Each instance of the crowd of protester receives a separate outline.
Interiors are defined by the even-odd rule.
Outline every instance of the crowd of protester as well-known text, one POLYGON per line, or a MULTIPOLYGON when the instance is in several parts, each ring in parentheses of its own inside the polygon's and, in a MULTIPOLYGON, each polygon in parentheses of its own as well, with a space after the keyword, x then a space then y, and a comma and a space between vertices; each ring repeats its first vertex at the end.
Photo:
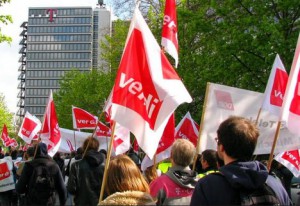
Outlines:
POLYGON ((255 190, 259 188, 265 183, 274 191, 280 205, 292 205, 290 187, 292 175, 284 166, 274 163, 271 171, 267 170, 265 165, 260 162, 251 160, 259 134, 258 129, 247 119, 233 116, 222 122, 217 131, 217 146, 216 150, 209 149, 196 156, 196 149, 192 143, 185 139, 178 139, 173 142, 170 158, 155 164, 142 172, 140 166, 141 158, 131 150, 126 154, 119 155, 112 157, 109 163, 106 180, 104 174, 107 155, 105 150, 99 150, 99 142, 96 138, 88 137, 80 148, 68 154, 56 153, 52 159, 48 154, 46 144, 39 142, 28 148, 26 152, 12 149, 4 155, 0 147, 0 169, 4 170, 1 165, 7 165, 7 169, 12 177, 10 183, 0 186, 0 206, 37 205, 89 205, 93 206, 100 205, 225 205, 241 204, 240 190, 255 190), (38 179, 43 176, 48 178, 47 184, 38 179), (271 172, 275 173, 279 178, 274 177, 271 172), (101 189, 104 180, 105 189, 101 189), (42 188, 37 188, 41 181, 42 188), (102 191, 103 198, 99 199, 102 191))

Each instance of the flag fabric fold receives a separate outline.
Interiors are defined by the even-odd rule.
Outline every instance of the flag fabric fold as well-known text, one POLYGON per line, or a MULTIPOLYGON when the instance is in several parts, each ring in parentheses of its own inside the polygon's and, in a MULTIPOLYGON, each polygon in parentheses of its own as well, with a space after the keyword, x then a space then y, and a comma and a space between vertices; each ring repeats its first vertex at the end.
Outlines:
POLYGON ((277 54, 274 62, 272 68, 268 81, 264 94, 264 98, 262 106, 262 110, 263 109, 279 117, 280 117, 280 113, 287 84, 288 79, 288 75, 282 62, 279 55, 277 54))
POLYGON ((5 145, 9 143, 10 139, 9 134, 8 136, 8 132, 6 124, 4 124, 3 127, 2 131, 1 138, 3 145, 5 145))
POLYGON ((166 52, 168 53, 174 58, 175 62, 175 67, 177 67, 178 63, 178 49, 179 45, 178 47, 177 25, 176 4, 176 0, 166 0, 165 6, 163 23, 162 32, 162 37, 161 44, 166 52))
POLYGON ((281 119, 286 126, 290 132, 296 135, 300 135, 300 131, 299 127, 300 123, 300 32, 299 35, 294 55, 293 61, 288 80, 286 91, 284 97, 281 116, 281 119))
MULTIPOLYGON (((169 119, 162 136, 159 143, 158 147, 156 151, 156 163, 158 163, 165 159, 169 158, 170 156, 171 151, 171 147, 174 141, 175 133, 175 116, 173 113, 169 119)), ((153 165, 154 164, 154 160, 149 158, 146 154, 141 164, 141 170, 144 171, 149 167, 153 165)))
POLYGON ((160 139, 170 116, 180 104, 185 102, 190 103, 192 99, 176 72, 167 59, 154 37, 137 7, 130 26, 125 47, 116 78, 112 96, 111 118, 122 126, 125 127, 135 135, 139 145, 150 158, 154 156, 160 139))
POLYGON ((18 136, 28 144, 30 144, 34 137, 37 136, 38 133, 41 129, 41 124, 40 120, 31 114, 27 111, 25 114, 24 118, 19 131, 18 134, 18 136))
POLYGON ((55 106, 53 99, 52 90, 51 90, 49 95, 48 102, 48 103, 45 110, 44 119, 42 127, 40 136, 43 142, 48 145, 48 153, 52 158, 57 151, 58 151, 61 141, 61 134, 59 128, 58 121, 56 113, 55 106))
POLYGON ((72 106, 73 127, 75 129, 95 129, 95 128, 97 124, 98 118, 92 114, 80 108, 72 106))

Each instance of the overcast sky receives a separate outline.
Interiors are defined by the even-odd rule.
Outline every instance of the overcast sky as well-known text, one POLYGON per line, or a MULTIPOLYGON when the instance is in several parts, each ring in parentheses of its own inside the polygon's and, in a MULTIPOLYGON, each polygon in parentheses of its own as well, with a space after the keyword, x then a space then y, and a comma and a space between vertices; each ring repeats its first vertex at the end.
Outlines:
MULTIPOLYGON (((1 33, 13 38, 12 44, 4 43, 0 43, 0 93, 4 94, 6 103, 10 112, 16 113, 18 109, 17 106, 18 100, 17 96, 20 90, 16 89, 19 83, 18 78, 19 74, 18 69, 20 65, 18 61, 20 57, 19 50, 21 47, 19 43, 21 39, 20 34, 22 30, 20 26, 24 21, 28 21, 28 7, 45 7, 72 6, 87 6, 96 7, 98 0, 11 0, 11 2, 0 7, 0 15, 11 15, 13 19, 13 23, 8 25, 4 25, 0 23, 1 33)), ((109 7, 109 1, 105 0, 104 3, 109 7)))

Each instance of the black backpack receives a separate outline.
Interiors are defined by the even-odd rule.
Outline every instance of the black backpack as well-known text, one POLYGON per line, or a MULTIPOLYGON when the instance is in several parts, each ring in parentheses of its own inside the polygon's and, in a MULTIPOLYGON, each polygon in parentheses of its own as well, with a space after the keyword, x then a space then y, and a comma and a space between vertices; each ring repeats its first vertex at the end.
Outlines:
POLYGON ((50 174, 49 170, 45 164, 40 164, 36 166, 34 166, 33 172, 31 177, 28 191, 27 196, 30 204, 43 205, 54 205, 55 203, 55 184, 53 176, 50 174))
POLYGON ((270 186, 265 183, 264 182, 263 186, 255 190, 241 190, 239 191, 240 197, 240 204, 249 206, 252 205, 280 205, 279 199, 278 198, 273 190, 270 186))

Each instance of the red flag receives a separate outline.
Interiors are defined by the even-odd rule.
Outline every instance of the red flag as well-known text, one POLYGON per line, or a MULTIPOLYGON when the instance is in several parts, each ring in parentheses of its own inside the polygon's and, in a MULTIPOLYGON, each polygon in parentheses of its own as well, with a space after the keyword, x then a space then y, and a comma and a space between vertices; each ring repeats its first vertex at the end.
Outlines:
POLYGON ((123 127, 117 123, 114 124, 116 124, 115 127, 113 143, 114 150, 116 155, 123 154, 129 150, 130 148, 130 131, 127 129, 123 127))
POLYGON ((299 127, 300 123, 300 33, 298 39, 293 61, 288 80, 286 91, 284 97, 282 109, 282 113, 281 120, 285 122, 288 129, 291 133, 298 135, 300 135, 300 131, 299 127))
POLYGON ((277 155, 276 155, 274 159, 279 162, 291 171, 295 177, 300 177, 300 155, 299 150, 291 150, 293 151, 288 151, 281 153, 277 155))
POLYGON ((30 144, 32 140, 37 134, 40 131, 41 127, 41 123, 39 119, 32 115, 27 111, 24 118, 18 134, 18 136, 24 140, 27 144, 30 144))
POLYGON ((2 130, 1 139, 3 143, 3 145, 5 145, 9 142, 10 138, 9 139, 7 127, 4 123, 4 125, 2 130))
POLYGON ((135 140, 137 139, 132 140, 134 141, 133 144, 133 151, 136 153, 138 153, 139 149, 139 146, 137 141, 135 140))
POLYGON ((47 105, 44 116, 44 120, 41 131, 41 137, 42 141, 48 145, 48 153, 50 156, 54 156, 54 154, 58 151, 61 141, 61 134, 59 128, 58 121, 56 113, 55 106, 53 99, 52 91, 51 89, 47 105))
POLYGON ((166 0, 165 7, 163 23, 162 32, 162 39, 161 44, 166 52, 168 52, 175 60, 175 67, 177 67, 178 63, 178 47, 177 26, 176 5, 176 0, 166 0))
POLYGON ((10 137, 8 142, 6 142, 5 146, 8 147, 10 146, 15 148, 18 147, 18 144, 16 140, 12 138, 11 139, 10 137))
POLYGON ((98 120, 96 131, 96 136, 99 137, 110 137, 111 135, 111 131, 109 127, 108 127, 103 123, 99 121, 98 120))
MULTIPOLYGON (((168 121, 158 147, 156 153, 156 161, 157 163, 160 162, 165 159, 169 158, 170 156, 171 147, 175 139, 174 140, 175 134, 175 116, 176 115, 172 114, 168 121)), ((152 160, 147 156, 145 156, 141 164, 141 167, 142 171, 145 171, 146 169, 154 164, 153 160, 152 160)))
POLYGON ((117 122, 124 127, 128 128, 135 136, 140 146, 151 159, 156 151, 160 139, 170 116, 181 103, 193 101, 191 97, 174 69, 168 61, 158 44, 137 7, 136 9, 131 24, 122 58, 117 75, 112 96, 112 106, 111 111, 113 120, 117 122))
POLYGON ((199 133, 199 129, 197 127, 194 123, 195 122, 192 118, 189 112, 187 112, 187 113, 179 123, 176 128, 176 132, 175 139, 181 139, 179 138, 187 139, 195 145, 195 147, 197 146, 197 142, 199 133))
POLYGON ((287 84, 288 79, 288 75, 282 62, 278 54, 277 54, 270 74, 266 88, 264 94, 265 95, 262 107, 262 109, 266 110, 273 114, 277 115, 279 118, 280 114, 280 111, 282 104, 287 84))
POLYGON ((76 129, 95 129, 98 119, 97 117, 86 111, 80 108, 72 106, 73 125, 73 128, 76 129))

